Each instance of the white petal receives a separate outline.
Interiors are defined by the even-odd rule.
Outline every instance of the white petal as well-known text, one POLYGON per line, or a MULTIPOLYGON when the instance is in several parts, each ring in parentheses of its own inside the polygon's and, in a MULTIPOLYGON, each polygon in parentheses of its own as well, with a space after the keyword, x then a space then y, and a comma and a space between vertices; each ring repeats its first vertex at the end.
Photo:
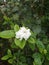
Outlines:
POLYGON ((30 34, 30 29, 26 29, 25 27, 21 27, 19 31, 17 32, 16 33, 16 38, 19 38, 21 40, 24 38, 26 40, 30 37, 31 33, 30 34))

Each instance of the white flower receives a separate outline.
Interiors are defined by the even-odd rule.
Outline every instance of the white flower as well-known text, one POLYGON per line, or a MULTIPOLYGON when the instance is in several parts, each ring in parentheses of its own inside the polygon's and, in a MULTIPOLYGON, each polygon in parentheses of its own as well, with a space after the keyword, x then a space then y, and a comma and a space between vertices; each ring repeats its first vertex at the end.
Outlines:
POLYGON ((6 2, 6 0, 3 1, 6 2))
POLYGON ((31 36, 30 29, 26 29, 25 27, 21 27, 19 31, 17 32, 16 33, 16 38, 21 40, 24 39, 26 40, 31 36))
POLYGON ((26 30, 24 38, 26 40, 30 37, 31 33, 30 34, 30 29, 26 30))

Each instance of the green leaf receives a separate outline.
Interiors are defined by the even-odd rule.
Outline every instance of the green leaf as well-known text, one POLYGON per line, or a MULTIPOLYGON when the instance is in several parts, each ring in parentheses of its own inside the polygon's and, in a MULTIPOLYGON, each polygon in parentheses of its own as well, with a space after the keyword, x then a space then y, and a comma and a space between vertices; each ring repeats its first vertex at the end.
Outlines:
POLYGON ((12 64, 13 63, 13 59, 9 59, 8 62, 8 63, 12 64))
MULTIPOLYGON (((15 13, 12 18, 14 20, 19 20, 19 14, 17 14, 15 13)), ((15 9, 17 9, 16 7, 15 9)))
POLYGON ((35 58, 42 58, 42 54, 35 52, 37 53, 34 53, 32 57, 35 58))
POLYGON ((34 60, 33 65, 42 65, 42 60, 41 62, 42 55, 39 53, 35 53, 36 54, 33 54, 32 58, 33 56, 34 60))
POLYGON ((6 20, 4 21, 10 21, 12 20, 8 17, 6 16, 2 17, 6 20))
POLYGON ((47 46, 47 52, 46 57, 48 61, 49 59, 49 43, 47 46))
POLYGON ((14 44, 16 43, 12 43, 11 46, 11 48, 19 48, 14 44))
POLYGON ((35 59, 34 60, 33 65, 42 65, 41 59, 37 58, 35 59))
POLYGON ((34 25, 33 27, 33 31, 36 35, 40 33, 41 31, 41 26, 39 25, 34 25))
POLYGON ((49 43, 47 46, 47 50, 49 53, 49 43))
POLYGON ((24 40, 20 41, 20 40, 15 38, 15 42, 16 46, 21 47, 19 48, 23 49, 26 43, 26 41, 24 40))
POLYGON ((47 60, 49 60, 49 51, 46 55, 47 60))
POLYGON ((38 48, 41 53, 44 52, 45 48, 44 44, 41 42, 43 41, 37 40, 36 44, 38 48))
POLYGON ((43 52, 45 53, 43 54, 47 54, 47 50, 45 48, 43 52))
POLYGON ((19 26, 16 24, 14 27, 14 31, 17 32, 19 30, 19 26))
POLYGON ((31 36, 28 40, 28 42, 32 44, 36 42, 37 41, 33 38, 31 36))
POLYGON ((11 38, 15 37, 15 34, 13 30, 8 30, 0 32, 0 37, 3 38, 8 38, 6 39, 11 38))
POLYGON ((33 52, 35 49, 35 44, 29 44, 30 47, 33 52))
POLYGON ((7 54, 10 56, 8 57, 12 57, 12 54, 10 49, 8 49, 7 54))
POLYGON ((8 57, 10 56, 6 55, 2 57, 1 60, 6 60, 10 58, 8 57))

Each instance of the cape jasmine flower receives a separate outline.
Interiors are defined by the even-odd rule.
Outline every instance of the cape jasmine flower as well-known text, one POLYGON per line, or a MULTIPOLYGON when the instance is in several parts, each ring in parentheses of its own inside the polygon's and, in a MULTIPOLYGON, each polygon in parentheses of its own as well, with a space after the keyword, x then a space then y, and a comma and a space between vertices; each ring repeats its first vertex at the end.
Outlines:
POLYGON ((21 40, 24 39, 26 40, 31 36, 30 29, 26 29, 25 27, 21 27, 19 31, 16 32, 16 38, 21 40))

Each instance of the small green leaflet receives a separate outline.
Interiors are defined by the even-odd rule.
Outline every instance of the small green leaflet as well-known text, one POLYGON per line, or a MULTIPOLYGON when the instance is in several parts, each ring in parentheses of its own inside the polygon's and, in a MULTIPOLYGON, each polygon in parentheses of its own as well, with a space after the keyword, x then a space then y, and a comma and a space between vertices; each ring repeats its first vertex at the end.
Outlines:
POLYGON ((7 53, 9 56, 10 57, 12 57, 12 53, 10 49, 9 50, 8 48, 7 53))
POLYGON ((19 30, 19 26, 16 24, 14 27, 14 31, 17 32, 19 30))
POLYGON ((33 38, 31 36, 28 40, 28 42, 32 44, 36 42, 37 41, 33 38))
POLYGON ((9 59, 8 61, 11 65, 13 63, 13 59, 9 59))

